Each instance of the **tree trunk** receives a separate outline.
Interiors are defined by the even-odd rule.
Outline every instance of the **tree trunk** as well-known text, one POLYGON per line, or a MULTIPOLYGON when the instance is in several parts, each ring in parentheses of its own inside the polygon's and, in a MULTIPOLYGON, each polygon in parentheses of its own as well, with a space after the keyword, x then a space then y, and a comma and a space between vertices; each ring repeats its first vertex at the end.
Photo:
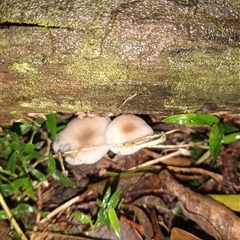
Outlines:
POLYGON ((187 111, 199 111, 210 112, 224 110, 239 113, 240 95, 240 1, 224 0, 203 1, 197 0, 141 0, 137 1, 121 0, 68 0, 62 1, 54 0, 50 1, 28 0, 2 0, 0 4, 0 88, 2 95, 0 100, 1 116, 0 123, 5 123, 22 116, 23 113, 36 112, 46 113, 51 111, 72 112, 84 111, 111 112, 117 114, 122 112, 141 113, 175 113, 187 111))

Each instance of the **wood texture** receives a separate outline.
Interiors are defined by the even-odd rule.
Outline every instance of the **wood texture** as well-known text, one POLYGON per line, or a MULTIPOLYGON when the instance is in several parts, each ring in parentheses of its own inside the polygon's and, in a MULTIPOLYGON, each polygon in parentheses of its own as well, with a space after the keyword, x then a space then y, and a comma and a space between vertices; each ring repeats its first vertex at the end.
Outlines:
POLYGON ((17 118, 22 117, 23 113, 59 111, 66 112, 88 111, 111 112, 117 114, 122 112, 143 113, 163 113, 167 114, 188 111, 201 111, 208 112, 224 110, 235 113, 239 113, 240 97, 240 1, 223 0, 217 1, 160 0, 156 1, 150 0, 141 1, 113 0, 93 1, 87 0, 45 1, 31 0, 1 0, 0 5, 0 91, 2 92, 0 102, 0 123, 5 123, 17 118), (121 106, 126 99, 130 100, 121 106))

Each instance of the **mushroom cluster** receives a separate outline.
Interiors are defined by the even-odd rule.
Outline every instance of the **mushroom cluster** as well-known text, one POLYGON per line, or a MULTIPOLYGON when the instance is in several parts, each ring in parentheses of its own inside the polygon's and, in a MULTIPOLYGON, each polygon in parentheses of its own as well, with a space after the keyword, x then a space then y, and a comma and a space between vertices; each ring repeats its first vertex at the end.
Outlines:
POLYGON ((133 154, 141 148, 133 147, 126 147, 124 144, 131 141, 154 134, 152 129, 144 120, 137 116, 128 114, 129 115, 121 115, 117 117, 112 121, 109 117, 94 117, 92 118, 88 117, 81 119, 75 118, 68 123, 65 129, 58 134, 56 140, 53 144, 53 148, 54 152, 63 152, 77 150, 79 151, 74 152, 65 157, 65 161, 72 165, 87 164, 92 164, 96 162, 100 159, 107 153, 109 149, 116 154, 123 155, 133 154), (90 150, 81 151, 82 148, 97 147, 90 150), (111 145, 110 148, 106 147, 99 147, 106 145, 111 145))

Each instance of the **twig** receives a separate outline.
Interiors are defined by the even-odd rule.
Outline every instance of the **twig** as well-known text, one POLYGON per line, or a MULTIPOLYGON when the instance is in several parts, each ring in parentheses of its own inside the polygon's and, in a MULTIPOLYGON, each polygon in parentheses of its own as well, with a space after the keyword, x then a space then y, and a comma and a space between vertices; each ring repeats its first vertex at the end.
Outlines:
POLYGON ((210 150, 206 151, 195 163, 195 165, 198 165, 204 162, 209 158, 211 157, 211 155, 210 150))
MULTIPOLYGON (((170 131, 163 133, 152 135, 151 135, 137 139, 136 140, 123 143, 119 144, 111 144, 96 146, 79 149, 68 151, 61 153, 60 152, 61 156, 67 156, 70 154, 76 154, 81 151, 87 151, 102 148, 106 148, 115 147, 122 148, 125 150, 129 150, 145 148, 167 149, 177 149, 175 150, 182 148, 195 147, 203 149, 209 149, 209 147, 208 146, 204 146, 202 142, 200 143, 193 143, 174 145, 161 145, 162 142, 163 144, 166 140, 166 136, 175 132, 179 131, 179 129, 175 129, 170 131)), ((31 167, 35 168, 37 164, 48 159, 48 157, 46 157, 38 160, 34 163, 33 163, 31 167)), ((53 155, 54 159, 59 157, 59 153, 57 153, 53 155)))
MULTIPOLYGON (((170 134, 168 133, 160 133, 162 134, 157 134, 137 139, 135 141, 131 141, 121 144, 112 144, 96 146, 73 150, 60 153, 63 156, 67 156, 70 154, 77 153, 81 151, 87 151, 102 148, 118 147, 127 148, 132 148, 130 149, 139 148, 137 149, 147 147, 158 144, 163 143, 166 139, 165 134, 170 134)), ((34 168, 40 163, 44 161, 48 160, 49 157, 45 157, 43 158, 38 160, 31 165, 32 170, 34 168)), ((55 154, 52 156, 55 158, 59 157, 59 152, 55 154)))
POLYGON ((181 151, 179 150, 176 151, 171 153, 167 155, 155 159, 144 163, 136 166, 129 169, 127 170, 129 171, 144 167, 153 165, 158 163, 169 158, 171 158, 175 156, 177 156, 181 154, 181 151))
MULTIPOLYGON (((37 207, 38 211, 37 215, 36 216, 36 221, 34 222, 38 223, 40 221, 41 217, 39 210, 40 212, 42 209, 42 196, 41 191, 41 187, 40 185, 37 189, 37 200, 38 198, 37 203, 37 207)), ((33 229, 35 231, 39 230, 38 229, 38 226, 34 226, 33 229)))
POLYGON ((209 171, 204 169, 198 168, 188 168, 180 167, 168 166, 167 168, 171 171, 172 171, 179 173, 179 172, 186 173, 195 173, 203 175, 207 175, 209 176, 218 182, 221 183, 223 178, 222 175, 212 172, 209 171))
POLYGON ((119 109, 123 106, 129 101, 133 99, 133 98, 137 96, 137 94, 135 94, 129 97, 125 100, 124 101, 118 108, 119 109))
POLYGON ((19 235, 21 239, 22 240, 28 240, 26 236, 23 232, 13 216, 2 195, 0 192, 0 201, 1 205, 7 216, 9 220, 13 226, 16 231, 19 235))
POLYGON ((82 195, 78 196, 75 197, 66 202, 55 209, 51 212, 44 218, 40 221, 41 224, 46 222, 56 215, 61 211, 65 210, 68 206, 69 207, 75 203, 84 200, 85 197, 92 194, 93 192, 93 191, 89 189, 85 191, 82 195))

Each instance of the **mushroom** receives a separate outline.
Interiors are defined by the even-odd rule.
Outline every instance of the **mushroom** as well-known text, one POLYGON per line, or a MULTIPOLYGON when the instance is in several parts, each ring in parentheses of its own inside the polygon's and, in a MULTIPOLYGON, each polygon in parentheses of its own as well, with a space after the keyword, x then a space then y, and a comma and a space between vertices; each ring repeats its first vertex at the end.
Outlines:
MULTIPOLYGON (((149 135, 153 135, 154 133, 152 129, 144 120, 137 116, 128 114, 129 115, 122 115, 115 118, 108 126, 106 132, 107 144, 123 144, 130 141, 133 141, 140 138, 145 137, 149 135)), ((127 148, 123 146, 112 146, 114 147, 110 147, 110 150, 115 153, 121 155, 125 155, 132 154, 136 152, 140 149, 135 147, 131 149, 132 148, 127 148)))
POLYGON ((75 150, 79 150, 78 152, 72 153, 65 157, 65 161, 72 165, 87 164, 92 164, 96 162, 104 156, 108 152, 109 148, 98 148, 90 150, 85 150, 81 151, 82 148, 95 147, 106 145, 106 139, 105 132, 107 127, 111 121, 109 117, 87 117, 82 119, 76 118, 72 119, 67 125, 65 129, 58 133, 56 140, 53 144, 53 148, 54 152, 63 152, 75 150))

